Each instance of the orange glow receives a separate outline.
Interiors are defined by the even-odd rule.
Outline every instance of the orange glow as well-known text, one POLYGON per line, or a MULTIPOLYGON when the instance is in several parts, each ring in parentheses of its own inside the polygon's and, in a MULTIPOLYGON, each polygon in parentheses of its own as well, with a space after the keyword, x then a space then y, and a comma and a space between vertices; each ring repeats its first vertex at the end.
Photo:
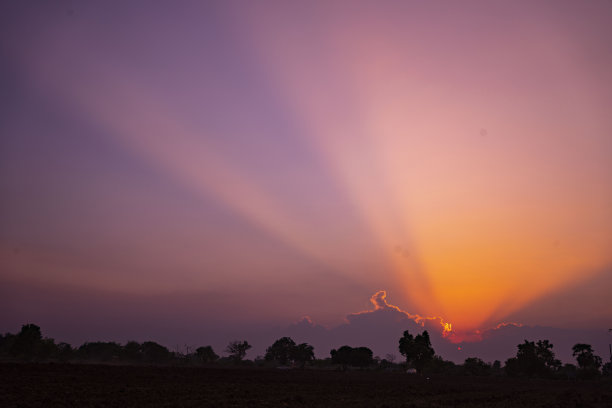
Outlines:
MULTIPOLYGON (((545 54, 525 49, 522 41, 511 41, 503 47, 488 47, 485 55, 471 50, 473 60, 438 43, 433 49, 400 42, 387 18, 361 16, 337 26, 332 19, 322 27, 320 43, 330 47, 316 50, 326 57, 315 66, 310 63, 313 51, 289 24, 271 13, 248 19, 262 61, 309 135, 309 140, 324 157, 334 177, 359 208, 363 218, 376 238, 405 295, 420 313, 445 316, 466 333, 492 321, 500 320, 537 298, 609 264, 612 236, 601 225, 612 231, 612 218, 605 204, 611 199, 610 190, 601 188, 609 181, 608 170, 593 166, 591 175, 561 171, 575 166, 571 149, 551 155, 551 147, 562 143, 581 147, 581 126, 597 129, 595 133, 604 135, 610 127, 603 119, 595 92, 590 92, 562 37, 540 36, 538 46, 551 51, 545 54), (565 68, 544 85, 551 93, 562 89, 568 97, 581 101, 572 105, 572 115, 560 117, 569 107, 559 103, 534 116, 538 102, 543 104, 541 91, 517 89, 508 78, 532 72, 520 56, 508 63, 507 53, 522 55, 526 52, 547 73, 562 60, 565 68), (471 89, 479 80, 469 74, 481 70, 481 63, 497 76, 489 79, 488 94, 505 95, 499 99, 483 98, 471 89), (461 81, 452 81, 457 69, 465 76, 461 81), (275 35, 280 23, 286 35, 275 35), (408 254, 398 256, 397 246, 408 254), (563 249, 553 243, 563 241, 563 249)), ((540 34, 538 25, 526 25, 526 31, 540 34)), ((602 163, 601 154, 588 150, 602 163)), ((595 141, 605 150, 602 138, 595 141)))
MULTIPOLYGON (((554 138, 546 138, 526 153, 525 145, 537 136, 554 134, 578 144, 574 131, 581 123, 558 124, 545 116, 531 119, 524 111, 529 105, 506 106, 507 100, 491 106, 490 101, 469 97, 469 84, 446 84, 457 88, 452 91, 428 84, 445 80, 445 68, 424 66, 400 58, 384 22, 368 35, 360 33, 359 24, 325 27, 329 45, 346 51, 340 55, 330 52, 316 69, 309 62, 308 48, 296 47, 303 40, 292 37, 291 22, 285 21, 287 35, 279 36, 266 25, 273 15, 250 21, 260 58, 305 132, 306 142, 321 156, 339 190, 353 202, 382 259, 381 267, 391 271, 398 285, 420 314, 409 315, 418 323, 438 319, 446 336, 458 335, 442 318, 419 315, 443 316, 463 331, 473 330, 493 320, 500 320, 534 299, 608 264, 612 237, 600 226, 612 224, 610 213, 604 211, 606 197, 599 184, 575 176, 560 178, 555 173, 572 158, 561 156, 549 164, 542 160, 554 138), (332 77, 333 89, 319 85, 332 77), (486 121, 488 140, 481 134, 486 121), (563 248, 552 244, 561 240, 563 248)), ((278 202, 262 181, 232 165, 195 129, 169 108, 155 91, 136 85, 136 75, 116 74, 109 67, 97 82, 84 85, 73 79, 72 88, 56 89, 105 127, 125 146, 173 174, 179 182, 200 195, 214 197, 237 214, 299 252, 345 275, 357 274, 347 268, 351 242, 342 253, 335 240, 301 219, 288 203, 278 202), (113 99, 90 98, 112 88, 113 99)), ((594 103, 587 100, 578 109, 585 115, 594 103)), ((498 92, 521 99, 499 83, 498 92)), ((94 74, 103 69, 93 65, 84 67, 94 74)), ((603 132, 605 128, 595 123, 589 126, 603 132)), ((556 52, 563 54, 563 44, 556 44, 556 52)), ((52 67, 46 66, 45 76, 53 75, 52 67)))
POLYGON ((452 327, 451 323, 445 322, 443 318, 437 317, 421 316, 417 314, 413 314, 403 310, 397 306, 389 304, 386 299, 387 295, 386 291, 380 290, 371 296, 370 301, 374 305, 374 310, 367 310, 351 314, 354 315, 366 314, 382 310, 392 310, 400 313, 423 327, 424 327, 427 322, 436 323, 436 327, 440 328, 440 331, 445 338, 453 335, 452 327))
MULTIPOLYGON (((456 331, 452 329, 452 324, 441 317, 435 316, 423 316, 405 311, 398 307, 387 302, 387 293, 383 289, 375 293, 371 296, 370 301, 375 308, 355 313, 348 316, 367 314, 379 311, 390 310, 398 312, 423 327, 428 323, 434 324, 426 328, 429 330, 437 330, 445 338, 452 343, 471 342, 476 342, 482 340, 487 333, 509 326, 521 327, 522 323, 508 322, 502 322, 493 327, 486 329, 480 329, 456 331)), ((312 323, 308 317, 308 322, 312 323)), ((461 350, 460 346, 457 350, 461 350)))
MULTIPOLYGON (((458 332, 452 332, 450 336, 444 336, 453 343, 470 342, 477 342, 482 340, 484 336, 493 331, 509 326, 521 327, 524 325, 520 323, 510 322, 504 322, 496 325, 496 326, 486 329, 480 329, 470 330, 458 332)), ((461 350, 461 347, 458 347, 458 350, 461 350)))
MULTIPOLYGON (((295 18, 297 11, 281 2, 270 8, 246 4, 226 12, 245 50, 244 71, 262 73, 251 82, 266 83, 270 124, 257 130, 260 119, 241 123, 242 108, 229 107, 222 120, 204 120, 216 115, 205 109, 228 97, 223 86, 232 87, 235 77, 214 88, 215 77, 194 78, 186 85, 173 70, 165 87, 144 73, 156 63, 129 64, 131 52, 105 53, 93 43, 56 23, 36 48, 20 57, 34 87, 44 89, 110 138, 119 147, 142 160, 204 203, 213 202, 242 223, 241 228, 270 239, 294 264, 278 268, 275 256, 252 255, 262 266, 255 274, 252 263, 210 254, 220 265, 236 261, 229 272, 201 261, 197 254, 187 261, 194 276, 172 281, 213 291, 253 281, 270 288, 282 277, 285 287, 301 287, 301 282, 311 278, 310 298, 330 275, 340 276, 341 285, 363 288, 391 287, 400 292, 399 307, 387 303, 385 290, 372 295, 373 310, 394 309, 422 326, 431 322, 452 342, 481 340, 484 331, 543 296, 588 278, 612 264, 612 197, 609 162, 610 152, 609 78, 604 63, 593 67, 576 57, 580 39, 551 25, 545 27, 516 12, 520 23, 497 32, 494 23, 479 32, 461 19, 429 10, 434 18, 419 18, 419 12, 378 8, 304 6, 308 18, 295 18), (242 162, 253 153, 262 162, 278 154, 288 163, 308 149, 304 166, 273 187, 270 179, 285 171, 282 165, 266 172, 242 162), (255 140, 279 127, 270 144, 296 143, 296 149, 251 152, 240 143, 255 140), (206 101, 206 105, 190 115, 173 102, 206 101), (298 173, 315 169, 320 173, 306 184, 298 173), (195 93, 171 98, 178 83, 195 93), (326 194, 333 196, 321 206, 318 199, 326 194), (238 147, 224 151, 226 139, 238 147), (295 264, 306 277, 292 274, 295 264), (321 183, 329 183, 329 190, 318 189, 321 183)), ((194 60, 190 57, 170 65, 208 67, 220 62, 203 52, 194 60)), ((95 279, 84 273, 73 279, 110 282, 102 272, 94 271, 95 279)), ((91 24, 75 19, 74 25, 87 32, 91 24)), ((233 44, 218 55, 230 58, 233 44)), ((128 281, 121 274, 114 287, 128 281)), ((488 330, 519 323, 503 323, 488 330)))

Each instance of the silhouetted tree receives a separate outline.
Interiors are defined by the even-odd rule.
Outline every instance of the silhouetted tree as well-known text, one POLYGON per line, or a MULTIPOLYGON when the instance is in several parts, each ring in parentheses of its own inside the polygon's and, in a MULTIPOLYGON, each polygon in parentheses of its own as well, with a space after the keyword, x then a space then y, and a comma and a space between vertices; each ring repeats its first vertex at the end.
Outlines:
POLYGON ((306 343, 301 343, 294 347, 292 351, 292 360, 303 368, 306 363, 314 360, 314 347, 306 343))
POLYGON ((72 347, 66 343, 55 344, 55 341, 51 338, 43 338, 40 327, 34 324, 27 324, 22 326, 20 332, 16 334, 7 333, 3 335, 0 334, 0 357, 5 356, 25 360, 39 360, 58 359, 64 361, 72 357, 72 347))
POLYGON ((521 368, 520 368, 518 359, 516 357, 512 357, 512 358, 507 359, 504 366, 504 370, 506 374, 507 375, 511 377, 516 377, 520 375, 521 375, 521 368))
POLYGON ((196 355, 198 359, 204 363, 210 363, 215 361, 219 359, 219 356, 216 354, 211 346, 203 346, 205 347, 200 347, 196 349, 196 355))
POLYGON ((126 360, 133 361, 141 361, 143 356, 142 353, 142 345, 135 341, 128 341, 123 348, 123 356, 126 360))
POLYGON ((350 363, 351 359, 351 355, 353 348, 349 346, 345 345, 337 349, 332 349, 330 352, 332 364, 339 364, 344 370, 350 363))
POLYGON ((230 358, 238 362, 243 360, 246 355, 247 350, 253 347, 246 341, 233 341, 228 344, 225 351, 230 354, 230 358))
POLYGON ((417 374, 422 372, 427 363, 431 361, 435 354, 435 352, 432 346, 428 332, 426 330, 421 334, 414 337, 406 329, 399 341, 399 350, 402 355, 405 356, 407 365, 412 366, 417 370, 417 374))
POLYGON ((150 363, 162 363, 167 361, 171 359, 172 353, 165 347, 155 342, 151 341, 147 341, 142 344, 141 348, 142 350, 143 360, 150 363))
POLYGON ((57 345, 57 355, 59 360, 62 361, 67 361, 74 357, 74 350, 70 344, 63 342, 62 342, 57 345))
POLYGON ((77 352, 79 357, 87 360, 108 361, 120 357, 123 351, 122 347, 118 344, 114 342, 87 342, 80 346, 77 352))
POLYGON ((469 375, 479 376, 483 376, 490 375, 491 366, 479 358, 471 357, 466 359, 463 365, 464 372, 469 375))
POLYGON ((555 354, 552 350, 554 346, 547 340, 540 340, 536 342, 532 342, 525 340, 524 343, 517 346, 518 351, 516 357, 507 360, 505 368, 506 373, 511 376, 525 375, 529 377, 536 376, 544 377, 549 376, 561 366, 561 362, 555 358, 555 354))
POLYGON ((575 344, 572 348, 573 352, 573 356, 577 359, 578 365, 581 369, 590 368, 600 369, 602 362, 601 357, 595 356, 591 345, 579 343, 580 344, 575 344))
POLYGON ((27 358, 30 359, 36 357, 42 345, 42 334, 39 326, 32 324, 27 324, 22 326, 21 330, 15 337, 9 353, 15 357, 27 358))
POLYGON ((296 344, 290 337, 282 337, 274 342, 273 345, 267 348, 264 358, 268 361, 275 361, 282 365, 288 365, 290 361, 293 361, 293 355, 296 344))
POLYGON ((37 359, 44 360, 57 356, 58 352, 58 348, 53 339, 49 338, 43 338, 40 343, 38 350, 35 356, 37 359))
POLYGON ((331 358, 333 364, 340 364, 344 370, 347 366, 360 367, 366 367, 374 363, 373 357, 373 353, 368 347, 360 347, 354 348, 345 345, 339 348, 338 350, 334 349, 330 351, 331 358))
POLYGON ((358 347, 353 349, 350 358, 350 365, 357 367, 367 367, 373 363, 373 354, 372 350, 366 347, 358 347))
POLYGON ((525 340, 523 344, 518 345, 517 358, 521 371, 529 376, 532 376, 543 369, 544 363, 538 359, 536 350, 536 346, 534 342, 530 342, 525 340))
POLYGON ((577 361, 580 369, 578 374, 583 378, 590 378, 599 375, 599 369, 602 365, 602 359, 593 352, 592 346, 588 344, 579 343, 572 346, 573 354, 577 361))
POLYGON ((562 366, 559 370, 559 375, 567 379, 575 379, 577 375, 577 368, 574 364, 566 363, 566 364, 562 366))
POLYGON ((526 374, 530 377, 543 370, 544 366, 543 362, 538 357, 535 343, 525 340, 524 343, 517 346, 518 347, 517 358, 521 372, 526 374))
POLYGON ((3 335, 0 335, 0 355, 9 355, 11 354, 12 348, 16 339, 16 335, 9 333, 7 333, 3 335))
POLYGON ((450 374, 454 374, 458 372, 458 368, 454 362, 445 360, 441 356, 434 355, 432 359, 428 361, 426 365, 423 369, 423 373, 450 374))
POLYGON ((544 366, 548 372, 556 371, 560 368, 562 364, 560 360, 555 359, 555 355, 552 350, 554 345, 550 343, 549 340, 539 340, 536 344, 536 354, 539 360, 543 362, 544 366))

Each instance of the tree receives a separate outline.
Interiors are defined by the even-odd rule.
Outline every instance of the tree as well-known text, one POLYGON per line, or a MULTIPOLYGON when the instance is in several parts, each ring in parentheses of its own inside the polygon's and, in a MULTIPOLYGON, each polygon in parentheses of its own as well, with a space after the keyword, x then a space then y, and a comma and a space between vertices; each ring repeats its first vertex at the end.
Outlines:
POLYGON ((42 345, 42 334, 39 326, 32 324, 27 324, 22 326, 20 332, 16 335, 10 351, 11 354, 16 357, 28 358, 28 359, 36 357, 42 345))
POLYGON ((344 370, 347 366, 362 367, 366 367, 373 363, 373 353, 368 347, 360 347, 354 348, 345 345, 336 350, 334 349, 330 351, 333 364, 340 364, 344 370))
POLYGON ((117 358, 121 355, 123 350, 121 346, 114 342, 87 342, 79 347, 78 352, 79 357, 89 360, 108 361, 117 358))
POLYGON ((304 367, 305 363, 314 360, 314 347, 306 343, 302 343, 296 346, 295 346, 292 352, 292 358, 294 362, 299 363, 300 367, 304 367))
POLYGON ((554 345, 550 343, 549 340, 539 340, 536 344, 536 354, 538 358, 544 365, 544 366, 548 372, 554 371, 559 369, 562 365, 561 360, 555 359, 555 355, 552 350, 554 345))
POLYGON ((552 350, 554 346, 547 340, 540 340, 536 342, 532 342, 525 340, 523 344, 517 345, 517 353, 516 357, 507 360, 505 369, 507 374, 511 376, 525 375, 529 377, 536 376, 544 377, 549 376, 561 366, 561 362, 555 358, 555 354, 552 350))
POLYGON ((543 363, 539 361, 536 351, 536 346, 534 342, 530 342, 525 340, 523 344, 520 344, 516 347, 518 348, 517 355, 517 360, 520 372, 525 374, 530 377, 540 371, 543 363))
POLYGON ((600 357, 595 355, 591 345, 579 343, 572 347, 573 355, 576 359, 578 363, 579 367, 583 369, 593 367, 597 369, 601 366, 602 361, 600 357))
POLYGON ((151 341, 147 341, 142 344, 141 348, 142 350, 143 360, 150 363, 161 363, 166 361, 170 359, 172 355, 170 351, 165 347, 155 342, 151 341))
POLYGON ((196 349, 196 355, 198 359, 204 363, 210 363, 215 361, 220 358, 219 357, 214 351, 211 346, 203 346, 205 347, 200 347, 196 349))
POLYGON ((58 355, 58 348, 53 338, 43 338, 40 342, 40 344, 36 352, 35 357, 38 359, 44 360, 52 357, 58 355))
POLYGON ((264 358, 268 361, 275 361, 281 365, 287 365, 294 360, 294 356, 296 344, 290 337, 282 337, 274 342, 273 345, 267 348, 264 358))
POLYGON ((425 368, 428 372, 439 374, 453 374, 457 372, 457 366, 451 361, 444 360, 442 357, 435 355, 427 364, 425 368))
POLYGON ((366 347, 357 347, 352 350, 350 357, 350 365, 357 367, 367 367, 373 363, 373 354, 372 350, 366 347))
POLYGON ((345 345, 337 349, 333 349, 330 351, 331 359, 332 363, 341 365, 344 370, 350 364, 351 360, 352 347, 345 345))
POLYGON ((142 345, 135 341, 128 341, 123 348, 123 355, 126 360, 133 361, 140 361, 142 358, 142 345))
POLYGON ((399 351, 406 359, 406 364, 415 368, 420 375, 427 363, 433 359, 435 352, 432 346, 428 332, 426 330, 414 337, 406 329, 399 341, 399 351))
POLYGON ((575 379, 576 377, 577 372, 577 368, 574 364, 566 363, 559 369, 559 374, 567 379, 575 379))
POLYGON ((479 358, 472 357, 470 358, 466 358, 463 365, 463 368, 466 374, 470 375, 479 376, 484 376, 489 375, 491 370, 491 366, 479 358))
POLYGON ((253 347, 246 341, 233 341, 228 344, 225 351, 230 354, 230 358, 238 362, 243 360, 246 355, 247 350, 253 347))
POLYGON ((17 337, 15 334, 7 333, 4 335, 0 335, 0 355, 7 355, 12 354, 12 349, 17 337))
POLYGON ((71 345, 67 343, 63 342, 60 342, 57 346, 57 351, 59 360, 62 361, 67 361, 73 357, 73 353, 74 351, 71 345))
POLYGON ((579 343, 572 346, 573 355, 576 359, 578 363, 580 369, 580 373, 581 377, 586 378, 593 377, 599 375, 599 369, 602 365, 602 359, 594 354, 592 346, 588 344, 579 343))
POLYGON ((521 375, 521 369, 520 369, 518 360, 515 356, 511 358, 507 359, 504 366, 504 370, 507 375, 511 377, 516 377, 520 375, 521 375))

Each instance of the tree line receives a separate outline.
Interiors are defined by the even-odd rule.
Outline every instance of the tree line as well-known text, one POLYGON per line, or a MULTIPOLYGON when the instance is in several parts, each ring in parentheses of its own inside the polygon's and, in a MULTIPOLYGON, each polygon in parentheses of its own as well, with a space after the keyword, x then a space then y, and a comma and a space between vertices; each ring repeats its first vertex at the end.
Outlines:
POLYGON ((562 364, 553 351, 553 344, 548 340, 530 341, 526 340, 517 346, 516 356, 508 359, 502 369, 500 360, 490 364, 475 357, 468 357, 461 366, 436 356, 427 331, 413 336, 406 330, 399 342, 399 351, 406 359, 406 364, 414 368, 417 373, 431 372, 436 373, 450 373, 480 376, 504 374, 513 377, 566 378, 593 378, 602 375, 612 376, 612 360, 604 365, 601 358, 595 354, 591 345, 580 343, 575 344, 572 348, 572 354, 578 364, 562 364))
POLYGON ((209 344, 182 353, 177 350, 173 352, 164 346, 152 341, 143 342, 129 341, 123 345, 115 342, 87 342, 76 348, 66 343, 57 343, 51 338, 43 337, 39 326, 26 323, 17 334, 0 334, 0 360, 39 361, 51 361, 120 362, 140 364, 247 365, 267 367, 304 368, 308 366, 314 368, 401 370, 422 374, 465 375, 480 376, 503 375, 516 377, 565 378, 593 378, 602 375, 612 376, 612 361, 603 364, 601 358, 595 355, 591 345, 580 343, 574 345, 572 351, 577 364, 564 364, 554 356, 553 346, 548 340, 528 341, 518 345, 516 356, 508 359, 503 366, 500 361, 487 363, 476 357, 466 358, 463 364, 456 364, 435 354, 427 331, 414 335, 405 330, 398 342, 398 350, 404 360, 397 363, 395 355, 389 354, 382 359, 374 356, 372 350, 367 347, 353 347, 346 345, 330 350, 330 357, 316 360, 313 346, 306 343, 299 344, 289 337, 281 337, 266 349, 265 355, 252 360, 245 360, 247 351, 252 347, 247 341, 231 341, 225 349, 227 357, 220 357, 209 344))

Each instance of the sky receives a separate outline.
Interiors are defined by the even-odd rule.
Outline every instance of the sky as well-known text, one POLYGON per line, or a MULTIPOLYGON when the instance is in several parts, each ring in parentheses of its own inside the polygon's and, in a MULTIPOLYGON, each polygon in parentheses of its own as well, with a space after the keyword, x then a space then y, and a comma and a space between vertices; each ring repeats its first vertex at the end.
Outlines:
MULTIPOLYGON (((410 321, 430 325, 449 344, 484 342, 482 333, 497 327, 545 327, 585 336, 598 332, 600 345, 607 344, 612 320, 612 129, 612 3, 608 1, 257 1, 129 1, 57 1, 4 2, 0 8, 0 133, 0 331, 16 332, 26 322, 40 323, 44 332, 64 341, 158 339, 166 344, 225 340, 308 322, 312 330, 335 331, 352 324, 357 313, 381 317, 387 309, 410 321), (371 302, 383 290, 392 303, 371 302)), ((376 324, 350 332, 356 343, 376 324)))

